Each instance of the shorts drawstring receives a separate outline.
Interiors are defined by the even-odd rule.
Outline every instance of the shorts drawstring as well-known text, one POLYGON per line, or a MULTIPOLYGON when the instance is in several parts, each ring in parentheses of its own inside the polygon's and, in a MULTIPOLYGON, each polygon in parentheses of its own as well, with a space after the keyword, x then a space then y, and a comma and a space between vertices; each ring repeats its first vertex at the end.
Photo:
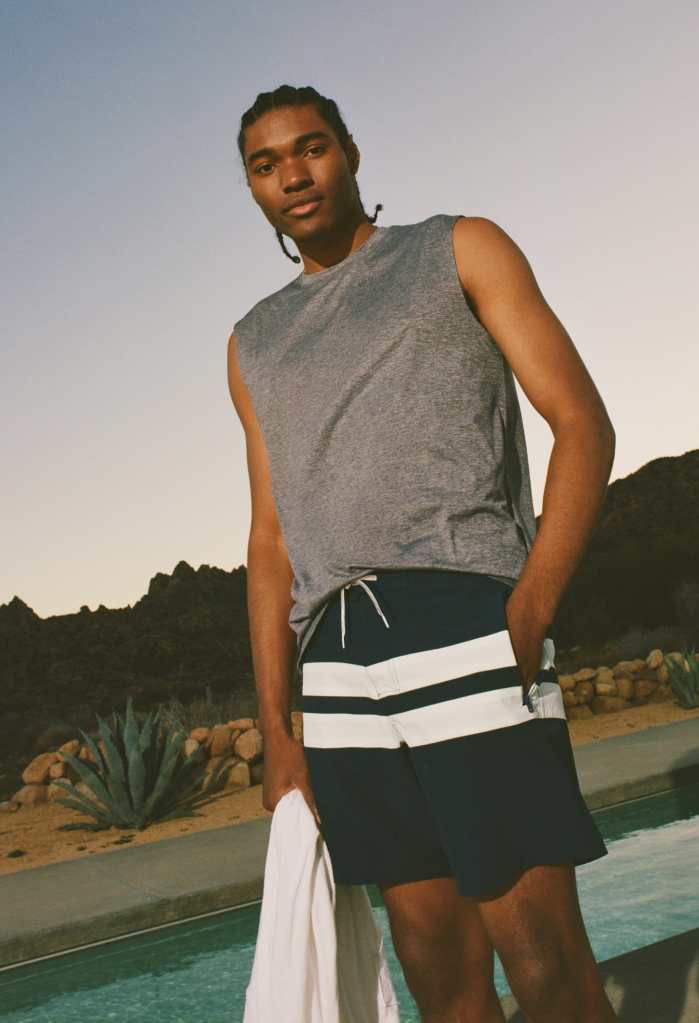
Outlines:
POLYGON ((390 627, 388 622, 385 617, 372 590, 367 586, 363 580, 367 579, 376 580, 378 575, 366 573, 362 576, 342 586, 340 593, 341 623, 341 640, 342 648, 345 649, 345 590, 354 585, 361 585, 368 594, 372 601, 377 611, 387 628, 390 627))

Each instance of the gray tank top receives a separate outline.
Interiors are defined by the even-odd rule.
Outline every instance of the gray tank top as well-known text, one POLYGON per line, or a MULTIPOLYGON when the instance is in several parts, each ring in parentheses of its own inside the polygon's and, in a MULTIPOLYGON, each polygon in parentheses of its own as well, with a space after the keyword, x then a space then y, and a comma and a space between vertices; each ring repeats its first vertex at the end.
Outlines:
POLYGON ((273 496, 293 571, 289 625, 297 634, 297 665, 328 600, 342 585, 375 568, 431 568, 482 573, 516 585, 536 532, 524 431, 512 371, 492 337, 471 312, 460 285, 452 245, 452 227, 461 214, 437 214, 415 224, 380 226, 341 262, 313 274, 302 273, 258 303, 233 326, 241 371, 252 400, 268 450, 273 496))

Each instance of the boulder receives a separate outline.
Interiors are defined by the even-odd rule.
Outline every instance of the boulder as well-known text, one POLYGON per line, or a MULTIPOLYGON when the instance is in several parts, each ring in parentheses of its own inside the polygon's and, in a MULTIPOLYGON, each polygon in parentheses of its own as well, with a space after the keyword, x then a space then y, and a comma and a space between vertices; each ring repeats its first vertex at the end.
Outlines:
POLYGON ((47 786, 42 783, 31 783, 24 786, 16 792, 10 799, 19 804, 29 806, 42 804, 47 802, 47 786))
POLYGON ((250 763, 260 759, 263 753, 263 736, 256 728, 251 728, 241 733, 235 742, 233 749, 236 755, 246 762, 250 763))
POLYGON ((634 697, 637 699, 647 699, 658 687, 658 683, 648 678, 638 678, 633 682, 634 697))
POLYGON ((588 705, 579 705, 567 709, 567 717, 572 720, 580 719, 593 718, 594 716, 593 712, 588 705))
POLYGON ((257 727, 255 720, 252 718, 240 718, 232 720, 227 723, 229 728, 232 730, 238 730, 242 731, 257 727))
POLYGON ((589 702, 595 695, 595 688, 593 683, 589 681, 581 681, 575 687, 575 693, 578 704, 584 704, 589 702))
POLYGON ((33 759, 24 769, 21 776, 23 781, 28 785, 35 784, 42 784, 48 779, 50 767, 60 759, 59 753, 54 751, 42 753, 33 759))
POLYGON ((660 649, 656 648, 648 654, 645 662, 647 667, 652 670, 656 670, 663 664, 664 658, 663 652, 660 649))
POLYGON ((590 706, 595 714, 612 712, 625 709, 629 706, 628 701, 618 696, 605 696, 601 695, 595 697, 591 702, 590 706))
POLYGON ((207 751, 211 757, 224 756, 230 752, 231 746, 231 730, 227 724, 223 725, 216 725, 211 730, 206 745, 207 751))

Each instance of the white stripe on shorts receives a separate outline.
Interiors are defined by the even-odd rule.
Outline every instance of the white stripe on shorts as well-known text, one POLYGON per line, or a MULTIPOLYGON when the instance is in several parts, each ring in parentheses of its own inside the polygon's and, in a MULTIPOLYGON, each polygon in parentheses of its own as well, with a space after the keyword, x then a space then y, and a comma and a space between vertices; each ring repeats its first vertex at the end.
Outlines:
MULTIPOLYGON (((365 713, 303 712, 304 745, 323 748, 343 747, 396 748, 403 740, 411 747, 528 722, 543 717, 566 718, 560 687, 557 682, 542 681, 539 685, 534 714, 522 702, 521 686, 517 684, 459 697, 389 715, 365 713)), ((387 696, 405 694, 427 686, 472 674, 517 665, 508 630, 498 632, 459 643, 402 655, 368 665, 329 661, 304 661, 302 689, 304 695, 322 697, 359 697, 379 700, 387 696)), ((540 669, 553 668, 555 649, 552 639, 545 637, 540 669)))

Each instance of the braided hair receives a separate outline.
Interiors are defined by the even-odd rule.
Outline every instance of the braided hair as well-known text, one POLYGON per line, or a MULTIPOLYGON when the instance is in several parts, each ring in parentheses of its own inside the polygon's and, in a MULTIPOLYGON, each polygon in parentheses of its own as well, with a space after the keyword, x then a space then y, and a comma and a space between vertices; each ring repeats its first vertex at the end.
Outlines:
MULTIPOLYGON (((349 134, 336 102, 319 94, 313 86, 297 87, 284 84, 272 91, 259 93, 252 106, 243 114, 237 141, 241 158, 245 167, 244 149, 245 129, 266 113, 279 107, 313 105, 317 112, 334 132, 343 148, 348 144, 349 134)), ((285 246, 282 232, 276 229, 276 236, 284 254, 295 263, 301 263, 300 256, 289 253, 285 246)), ((373 216, 369 218, 363 206, 357 185, 357 193, 362 211, 368 222, 374 224, 379 212, 384 207, 380 203, 376 205, 373 216)))

